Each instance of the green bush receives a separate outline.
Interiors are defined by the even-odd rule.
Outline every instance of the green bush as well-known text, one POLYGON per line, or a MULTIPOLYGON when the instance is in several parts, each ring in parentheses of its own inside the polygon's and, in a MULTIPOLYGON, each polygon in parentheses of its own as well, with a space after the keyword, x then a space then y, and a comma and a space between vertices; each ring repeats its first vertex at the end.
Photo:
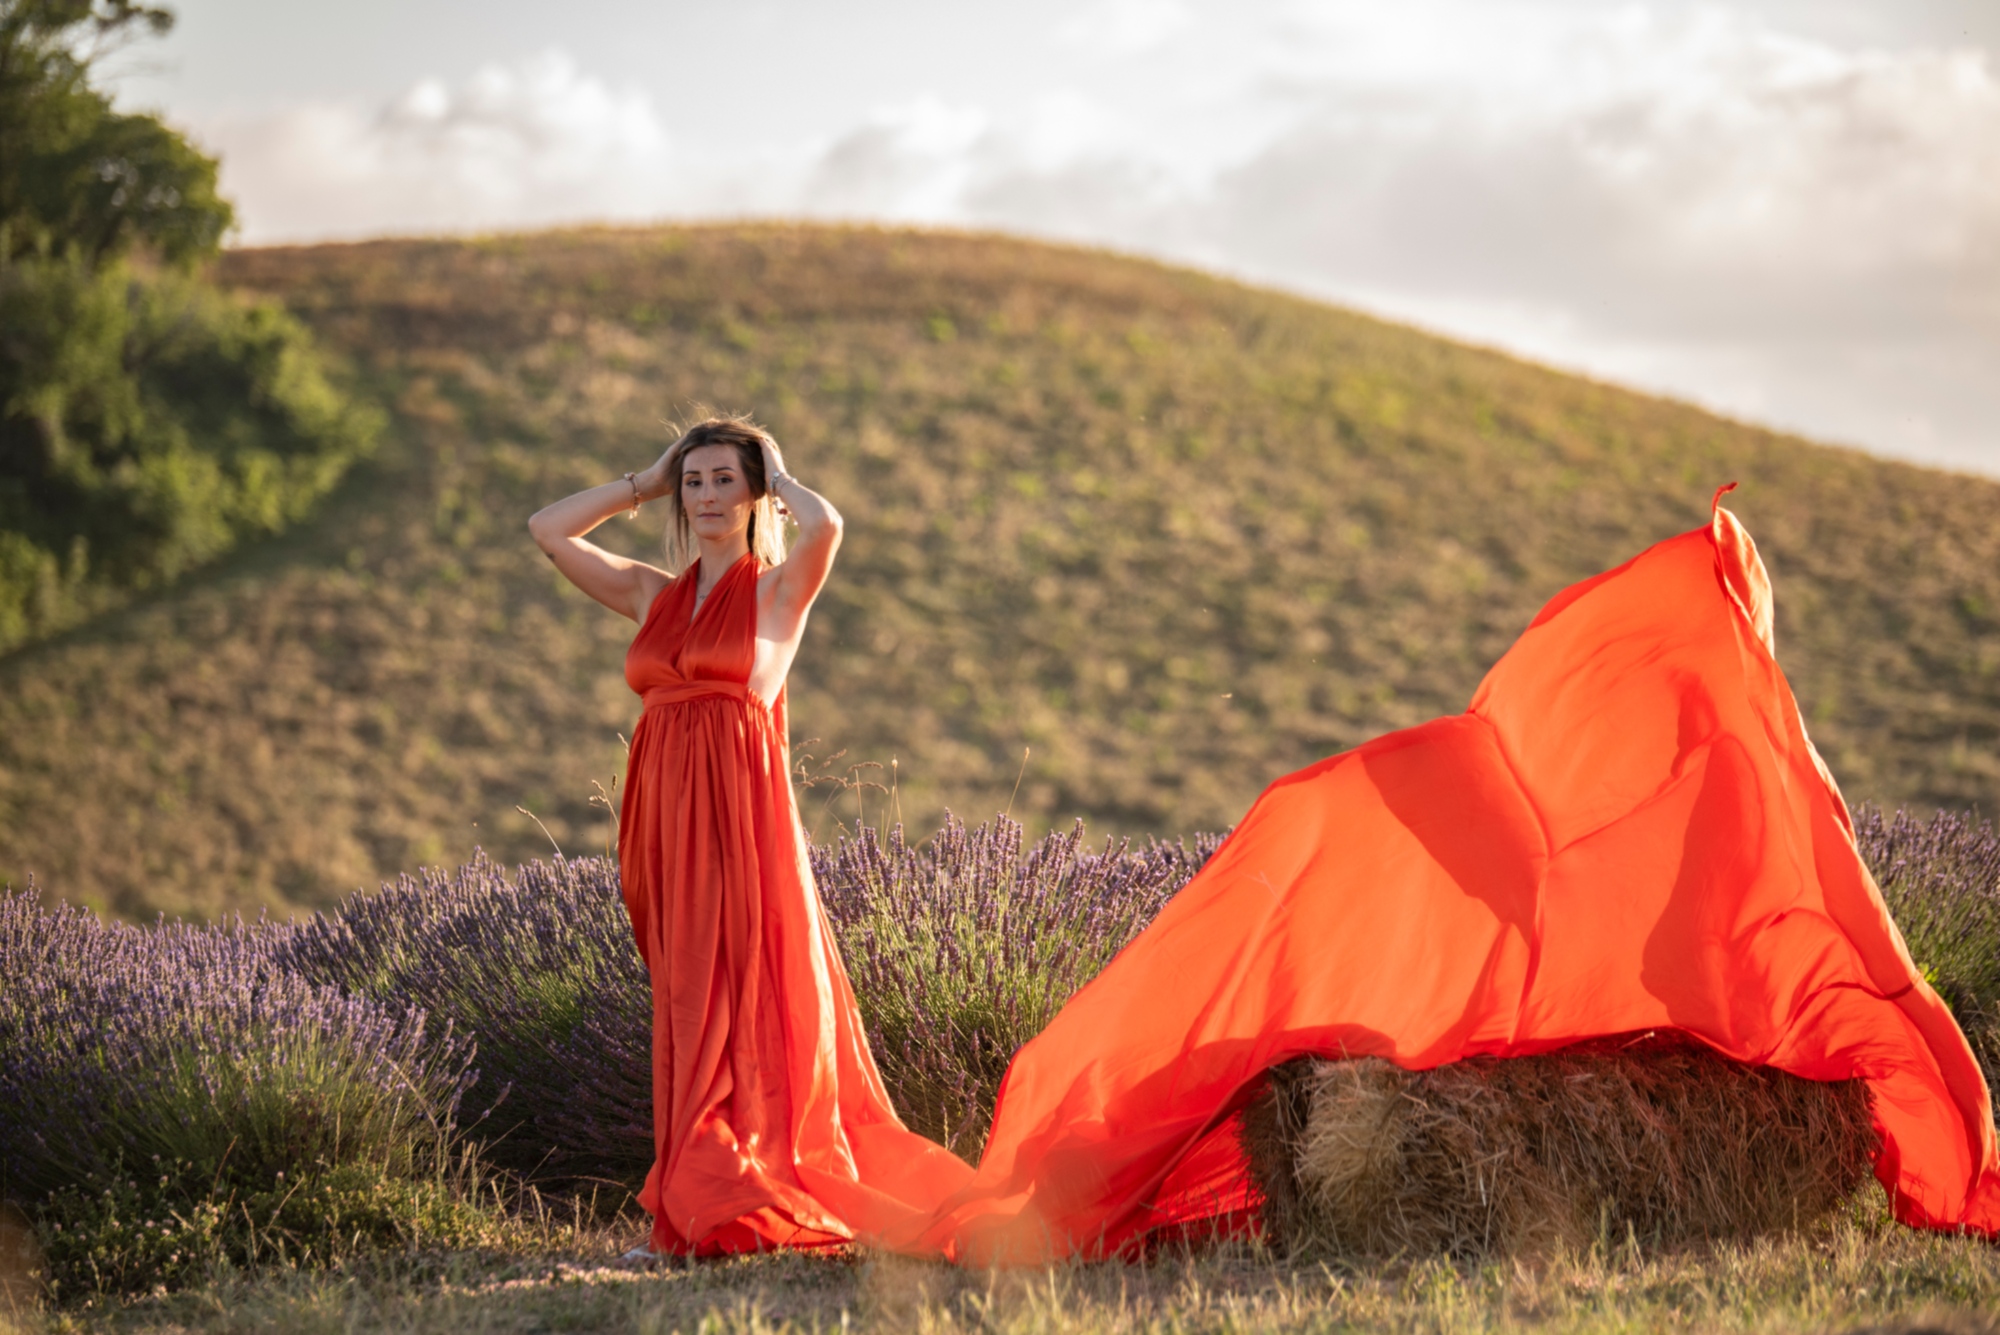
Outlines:
POLYGON ((0 0, 0 253, 10 257, 52 242, 95 266, 140 248, 173 264, 188 263, 213 254, 234 220, 233 208, 217 194, 217 164, 155 115, 119 113, 108 94, 90 84, 95 60, 136 37, 168 33, 175 19, 168 9, 139 0, 0 0))
POLYGON ((0 262, 0 514, 0 652, 65 628, 138 592, 165 583, 245 539, 275 533, 302 518, 376 439, 380 415, 351 401, 329 382, 306 331, 274 304, 241 302, 189 276, 118 263, 95 269, 73 254, 33 254, 0 262))
POLYGON ((478 1245, 508 1228, 453 1120, 475 1055, 470 1039, 405 1003, 371 1001, 298 976, 274 954, 282 929, 158 927, 144 930, 100 923, 86 912, 42 908, 32 894, 0 896, 0 1193, 35 1220, 58 1294, 170 1287, 214 1264, 313 1263, 379 1250, 478 1245))
POLYGON ((216 192, 217 164, 155 116, 121 114, 91 80, 94 59, 127 37, 169 30, 171 12, 132 0, 5 0, 0 5, 0 653, 68 626, 219 554, 240 540, 278 530, 302 517, 374 438, 377 421, 329 385, 305 330, 272 304, 242 304, 196 278, 195 266, 216 253, 234 212, 216 192))

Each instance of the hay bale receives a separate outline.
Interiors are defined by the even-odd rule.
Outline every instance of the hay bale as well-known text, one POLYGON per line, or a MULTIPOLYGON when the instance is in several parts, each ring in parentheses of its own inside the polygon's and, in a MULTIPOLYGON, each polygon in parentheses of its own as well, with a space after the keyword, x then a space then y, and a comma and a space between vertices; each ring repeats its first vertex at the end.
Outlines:
POLYGON ((1470 1059, 1423 1072, 1408 1072, 1379 1059, 1294 1061, 1271 1071, 1266 1089, 1245 1113, 1243 1136, 1269 1237, 1292 1249, 1365 1257, 1445 1255, 1462 1260, 1587 1246, 1601 1236, 1671 1247, 1801 1226, 1838 1209, 1867 1177, 1877 1146, 1866 1085, 1858 1080, 1822 1083, 1735 1062, 1676 1036, 1589 1043, 1534 1057, 1470 1059))

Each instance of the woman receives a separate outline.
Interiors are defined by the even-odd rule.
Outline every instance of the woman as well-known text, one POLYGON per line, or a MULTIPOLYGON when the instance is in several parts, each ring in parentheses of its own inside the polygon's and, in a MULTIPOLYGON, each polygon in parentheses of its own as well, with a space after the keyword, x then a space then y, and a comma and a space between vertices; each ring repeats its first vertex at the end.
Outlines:
POLYGON ((1966 1040, 1907 952, 1855 847, 1845 804, 1809 741, 1773 652, 1771 588, 1753 543, 1716 496, 1710 521, 1556 596, 1486 677, 1467 712, 1379 738, 1272 783, 1194 880, 1010 1064, 977 1172, 900 1126, 886 1103, 806 873, 784 766, 782 680, 839 537, 826 502, 785 476, 774 445, 746 422, 699 426, 647 474, 576 496, 536 517, 536 534, 572 580, 643 624, 626 667, 648 710, 634 743, 620 839, 626 896, 656 987, 658 1163, 644 1191, 659 1251, 717 1251, 851 1239, 980 1264, 1128 1253, 1166 1235, 1250 1225, 1257 1209, 1234 1119, 1269 1067, 1304 1054, 1374 1055, 1418 1069, 1475 1055, 1517 1056, 1620 1033, 1675 1029, 1731 1057, 1817 1079, 1867 1079, 1883 1144, 1876 1171, 1906 1223, 2000 1235, 2000 1160, 1988 1092, 1966 1040), (672 492, 702 554, 679 578, 596 551, 580 535, 625 505, 672 492), (765 479, 800 521, 798 550, 768 567, 750 553, 776 535, 765 479))
POLYGON ((529 530, 566 579, 640 627, 626 658, 626 678, 645 706, 632 740, 618 835, 623 895, 654 992, 654 1164, 639 1198, 654 1220, 649 1246, 632 1258, 837 1245, 925 1214, 971 1172, 958 1158, 902 1127, 885 1094, 813 884, 788 776, 784 681, 841 539, 841 519, 831 504, 787 474, 775 440, 746 417, 719 417, 693 425, 648 469, 573 495, 534 514, 529 530), (678 573, 609 553, 584 537, 606 519, 665 497, 672 507, 667 553, 678 573), (787 555, 782 526, 789 514, 799 537, 787 555))

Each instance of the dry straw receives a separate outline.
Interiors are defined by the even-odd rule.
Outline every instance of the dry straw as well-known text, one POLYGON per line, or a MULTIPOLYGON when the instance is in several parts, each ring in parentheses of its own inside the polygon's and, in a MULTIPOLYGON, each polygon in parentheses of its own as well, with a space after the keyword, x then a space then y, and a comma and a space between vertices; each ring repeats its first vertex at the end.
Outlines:
POLYGON ((1300 1060, 1278 1067, 1244 1119, 1244 1140, 1270 1236, 1288 1249, 1362 1258, 1448 1256, 1462 1260, 1586 1248, 1599 1238, 1669 1247, 1795 1228, 1836 1211, 1864 1181, 1877 1146, 1866 1085, 1857 1080, 1825 1084, 1731 1061, 1683 1039, 1650 1035, 1510 1059, 1475 1058, 1422 1072, 1408 1072, 1380 1059, 1300 1060))

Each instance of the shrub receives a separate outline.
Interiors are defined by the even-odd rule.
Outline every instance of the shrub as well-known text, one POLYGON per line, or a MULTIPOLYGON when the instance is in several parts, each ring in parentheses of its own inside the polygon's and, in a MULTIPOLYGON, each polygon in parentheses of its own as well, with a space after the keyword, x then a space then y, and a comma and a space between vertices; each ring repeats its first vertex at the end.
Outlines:
POLYGON ((1214 851, 1220 835, 1132 848, 1129 840, 1107 841, 1101 852, 1087 850, 1080 820, 1068 833, 1052 833, 1024 851, 1022 826, 1003 815, 974 829, 948 816, 943 830, 920 847, 908 844, 897 826, 885 846, 872 828, 813 851, 813 867, 886 1085, 903 1117, 915 1129, 974 1159, 983 1145, 1001 1078, 1016 1049, 1042 1030, 1062 1004, 1143 928, 1214 851))
MULTIPOLYGON (((614 865, 597 858, 526 863, 512 875, 482 856, 452 873, 425 870, 286 931, 276 954, 303 976, 385 1002, 416 1005, 479 1037, 480 1069, 467 1103, 491 1163, 552 1183, 598 1180, 636 1187, 653 1161, 650 983, 633 943, 614 865)), ((1132 850, 1126 840, 1087 851, 1081 825, 1024 849, 1022 826, 1002 816, 973 830, 953 819, 931 841, 912 847, 897 828, 885 843, 874 829, 811 852, 813 869, 890 1093, 910 1124, 965 1153, 977 1153, 1006 1062, 1139 929, 1213 850, 1215 837, 1132 850)))
POLYGON ((119 113, 96 80, 98 59, 128 38, 168 31, 173 15, 158 4, 15 1, 0 11, 0 118, 6 150, 0 153, 0 653, 75 623, 252 537, 299 520, 373 439, 377 415, 351 404, 326 381, 307 331, 273 302, 241 302, 207 286, 193 267, 218 250, 234 212, 216 193, 217 165, 155 115, 119 113))
POLYGON ((328 381, 307 330, 273 303, 245 303, 174 272, 148 275, 123 264, 95 268, 73 253, 0 259, 0 452, 0 653, 70 625, 217 556, 244 539, 276 533, 302 518, 375 442, 379 415, 350 401, 328 381))
POLYGON ((474 1051, 470 1039, 407 1005, 388 1004, 307 980, 274 956, 275 932, 264 928, 103 925, 79 909, 42 909, 32 892, 0 897, 0 1192, 41 1207, 58 1284, 148 1284, 225 1255, 242 1261, 261 1254, 257 1232, 280 1229, 294 1250, 327 1250, 355 1232, 343 1213, 304 1214, 297 1201, 434 1181, 450 1167, 453 1119, 474 1051))
POLYGON ((614 866, 599 858, 525 863, 513 876, 481 855, 451 874, 429 869, 294 925, 275 949, 278 957, 304 977, 386 1003, 415 1004, 480 1038, 480 1071, 469 1092, 470 1132, 483 1140, 489 1162, 551 1181, 597 1179, 636 1186, 652 1163, 650 984, 633 942, 614 866))
POLYGON ((1944 811, 1925 822, 1903 808, 1888 816, 1871 804, 1855 810, 1856 839, 1916 962, 1952 1010, 1971 1043, 1990 1088, 2000 1087, 2000 832, 1972 813, 1944 811))

